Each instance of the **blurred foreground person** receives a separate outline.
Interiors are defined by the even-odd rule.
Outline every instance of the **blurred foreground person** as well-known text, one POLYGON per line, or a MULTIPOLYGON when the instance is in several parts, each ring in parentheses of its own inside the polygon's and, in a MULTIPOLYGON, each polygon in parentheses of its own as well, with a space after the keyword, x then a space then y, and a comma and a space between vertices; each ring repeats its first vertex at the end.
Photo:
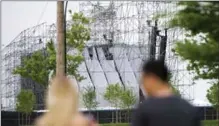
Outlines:
POLYGON ((64 76, 58 76, 51 80, 50 88, 49 86, 46 99, 46 107, 49 112, 48 112, 43 115, 38 119, 37 118, 36 125, 39 126, 91 126, 90 120, 80 113, 78 111, 78 94, 75 85, 71 83, 70 79, 64 76))
POLYGON ((158 61, 150 61, 146 63, 143 65, 142 82, 141 89, 143 93, 147 95, 147 96, 146 100, 142 102, 136 110, 134 114, 132 122, 132 126, 200 126, 200 119, 198 118, 197 111, 193 106, 186 101, 179 97, 174 95, 172 90, 170 84, 168 84, 168 81, 170 77, 169 72, 167 68, 162 62, 157 60, 158 61))

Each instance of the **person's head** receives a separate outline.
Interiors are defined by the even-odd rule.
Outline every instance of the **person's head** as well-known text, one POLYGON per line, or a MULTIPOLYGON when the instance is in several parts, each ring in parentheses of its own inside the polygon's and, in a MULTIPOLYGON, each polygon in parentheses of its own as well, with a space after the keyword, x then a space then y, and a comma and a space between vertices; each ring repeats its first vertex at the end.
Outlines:
POLYGON ((146 62, 143 64, 142 73, 142 83, 141 87, 143 91, 147 93, 148 96, 152 95, 157 91, 161 89, 169 86, 168 83, 169 75, 169 71, 167 67, 163 62, 159 60, 154 60, 156 61, 150 61, 146 62))

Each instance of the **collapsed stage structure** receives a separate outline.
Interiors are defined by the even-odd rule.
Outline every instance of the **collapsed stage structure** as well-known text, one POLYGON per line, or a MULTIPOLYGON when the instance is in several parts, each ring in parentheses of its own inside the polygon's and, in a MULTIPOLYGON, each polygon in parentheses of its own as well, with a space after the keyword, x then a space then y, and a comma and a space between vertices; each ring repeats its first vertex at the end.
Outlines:
MULTIPOLYGON (((182 32, 184 31, 177 29, 168 29, 168 20, 172 17, 170 16, 163 18, 159 17, 160 14, 172 15, 177 9, 176 4, 169 2, 147 2, 117 1, 109 2, 84 2, 80 3, 80 11, 86 16, 93 19, 93 21, 90 26, 91 30, 91 38, 84 49, 83 54, 85 59, 78 68, 79 73, 86 78, 80 82, 78 84, 81 90, 88 86, 94 87, 96 91, 100 109, 111 107, 109 103, 103 98, 103 94, 106 89, 107 85, 118 83, 125 87, 132 88, 134 92, 138 95, 139 91, 140 67, 143 62, 152 59, 163 58, 173 73, 172 82, 180 91, 183 97, 191 101, 194 99, 194 84, 191 76, 186 69, 186 63, 182 62, 171 50, 173 47, 175 40, 183 39, 182 32)), ((22 88, 27 89, 31 89, 37 97, 37 109, 43 109, 43 103, 44 91, 42 87, 29 78, 23 78, 18 75, 14 75, 13 71, 17 66, 21 65, 21 57, 29 56, 29 55, 38 50, 45 48, 46 42, 52 39, 56 43, 56 25, 54 24, 49 25, 45 23, 43 23, 27 29, 23 31, 9 44, 3 49, 2 57, 3 61, 1 74, 5 76, 2 77, 1 91, 1 103, 2 110, 12 111, 15 110, 16 102, 16 96, 22 88)), ((81 99, 80 101, 81 106, 83 106, 81 99)))

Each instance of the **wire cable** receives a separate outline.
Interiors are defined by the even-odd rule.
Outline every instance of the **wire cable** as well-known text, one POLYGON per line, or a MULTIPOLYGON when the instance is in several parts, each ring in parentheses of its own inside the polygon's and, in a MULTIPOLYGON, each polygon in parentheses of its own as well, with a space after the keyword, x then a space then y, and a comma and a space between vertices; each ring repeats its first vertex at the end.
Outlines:
POLYGON ((41 14, 37 23, 37 26, 39 24, 44 14, 48 4, 48 1, 47 1, 44 7, 42 12, 41 13, 41 14))

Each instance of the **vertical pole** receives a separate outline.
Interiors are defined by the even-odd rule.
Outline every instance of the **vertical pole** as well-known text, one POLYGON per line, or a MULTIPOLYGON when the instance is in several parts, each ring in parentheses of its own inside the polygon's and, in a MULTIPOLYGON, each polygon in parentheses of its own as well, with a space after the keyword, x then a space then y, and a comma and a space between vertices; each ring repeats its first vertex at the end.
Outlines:
MULTIPOLYGON (((155 26, 152 27, 152 31, 150 37, 150 41, 149 56, 149 60, 155 60, 156 58, 156 40, 158 28, 157 27, 157 19, 155 22, 155 26)), ((139 93, 140 101, 139 99, 140 103, 144 100, 144 96, 143 93, 139 87, 139 93)))
POLYGON ((166 35, 162 36, 161 37, 160 49, 159 56, 160 60, 164 63, 163 64, 165 63, 166 49, 167 39, 167 29, 165 29, 165 34, 166 35))
POLYGON ((64 35, 64 1, 57 1, 57 47, 56 64, 56 75, 59 76, 64 76, 65 74, 64 70, 65 68, 65 63, 64 56, 65 58, 64 45, 64 38, 65 40, 64 35))
MULTIPOLYGON (((217 101, 216 112, 217 116, 216 114, 216 120, 218 120, 219 121, 219 83, 217 83, 217 90, 216 94, 218 95, 217 97, 217 101)), ((218 126, 219 126, 219 124, 218 122, 218 126)))
POLYGON ((67 40, 66 35, 66 23, 67 23, 66 19, 67 11, 68 1, 66 1, 64 13, 64 54, 65 52, 64 60, 65 66, 64 71, 67 76, 67 47, 65 46, 67 46, 66 42, 67 42, 66 38, 67 40))
MULTIPOLYGON (((1 78, 2 74, 2 63, 3 65, 2 60, 2 51, 1 46, 2 46, 0 41, 0 86, 2 89, 2 78, 1 80, 2 76, 1 78)), ((2 112, 2 101, 3 103, 2 97, 2 93, 3 95, 2 90, 0 90, 0 97, 1 103, 0 101, 1 105, 0 109, 2 112)), ((2 119, 0 122, 0 126, 1 126, 2 119)), ((1 112, 0 114, 0 119, 1 117, 1 112)))
POLYGON ((150 46, 150 50, 149 54, 150 56, 150 60, 155 60, 156 58, 156 45, 157 31, 157 19, 155 22, 155 25, 152 29, 152 34, 151 32, 152 36, 151 34, 150 46))
MULTIPOLYGON (((2 59, 2 44, 0 40, 0 88, 2 88, 2 64, 3 66, 2 59)), ((2 90, 0 90, 0 97, 1 103, 0 101, 1 105, 0 109, 2 112, 2 101, 3 103, 2 97, 2 93, 3 95, 2 90)), ((1 116, 1 112, 0 115, 0 126, 1 126, 1 121, 2 123, 1 116)), ((0 1, 0 3, 1 8, 2 6, 0 1)), ((1 21, 0 23, 0 28, 1 26, 1 21)), ((1 33, 3 31, 1 30, 0 30, 1 33)), ((1 9, 0 12, 1 14, 1 9)), ((0 37, 1 39, 1 34, 0 37)))

